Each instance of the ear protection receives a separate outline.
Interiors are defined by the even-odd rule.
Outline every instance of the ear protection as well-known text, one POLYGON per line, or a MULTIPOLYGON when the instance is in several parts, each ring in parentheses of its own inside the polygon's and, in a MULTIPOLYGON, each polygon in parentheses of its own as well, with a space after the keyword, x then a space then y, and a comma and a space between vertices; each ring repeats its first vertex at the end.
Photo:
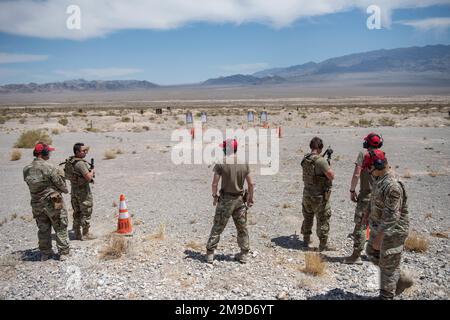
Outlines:
POLYGON ((383 140, 382 136, 379 135, 375 133, 370 133, 369 135, 364 138, 363 147, 363 148, 367 149, 370 147, 381 148, 383 144, 383 140), (378 145, 376 145, 370 144, 370 142, 373 137, 377 137, 379 138, 379 142, 378 145))
POLYGON ((373 150, 369 150, 369 153, 372 159, 377 159, 373 161, 373 166, 374 166, 376 170, 381 170, 385 169, 386 162, 385 159, 381 159, 377 158, 375 152, 374 154, 373 150))
POLYGON ((49 155, 50 153, 50 152, 47 145, 44 145, 44 148, 41 153, 43 157, 44 156, 45 157, 49 155))

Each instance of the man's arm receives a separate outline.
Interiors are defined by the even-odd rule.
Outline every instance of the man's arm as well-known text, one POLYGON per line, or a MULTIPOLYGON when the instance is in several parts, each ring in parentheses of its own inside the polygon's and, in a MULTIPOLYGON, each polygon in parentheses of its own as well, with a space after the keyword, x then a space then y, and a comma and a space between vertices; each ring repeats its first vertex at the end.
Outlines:
POLYGON ((356 202, 357 202, 357 194, 355 189, 356 189, 359 179, 362 169, 362 167, 357 164, 355 164, 355 167, 351 182, 350 191, 351 201, 356 202))
POLYGON ((249 175, 247 175, 246 178, 247 183, 248 187, 248 196, 247 203, 248 207, 251 207, 254 203, 254 188, 255 184, 253 181, 252 177, 249 175))
POLYGON ((58 169, 55 167, 54 166, 51 170, 50 174, 50 178, 53 184, 57 189, 59 191, 63 193, 67 193, 69 192, 65 181, 63 177, 59 174, 58 169))
POLYGON ((213 177, 212 186, 211 184, 212 191, 212 195, 214 199, 213 202, 214 207, 217 203, 218 197, 217 193, 218 189, 218 184, 220 179, 220 175, 216 173, 214 173, 213 177))
POLYGON ((90 172, 88 172, 85 174, 84 175, 85 180, 88 182, 92 181, 95 174, 95 172, 93 168, 90 172))
POLYGON ((335 176, 333 171, 330 167, 327 171, 324 172, 326 173, 324 173, 327 178, 331 181, 333 181, 333 180, 335 176))

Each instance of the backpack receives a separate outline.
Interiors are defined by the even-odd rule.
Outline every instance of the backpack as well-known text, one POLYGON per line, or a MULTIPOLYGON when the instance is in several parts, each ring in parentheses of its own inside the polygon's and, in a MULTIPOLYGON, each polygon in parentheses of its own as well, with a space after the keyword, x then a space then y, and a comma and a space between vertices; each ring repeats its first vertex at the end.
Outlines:
POLYGON ((76 173, 75 169, 75 165, 78 161, 82 161, 79 159, 75 159, 75 157, 71 156, 62 163, 64 166, 64 171, 65 179, 71 181, 71 183, 78 183, 79 174, 76 173))

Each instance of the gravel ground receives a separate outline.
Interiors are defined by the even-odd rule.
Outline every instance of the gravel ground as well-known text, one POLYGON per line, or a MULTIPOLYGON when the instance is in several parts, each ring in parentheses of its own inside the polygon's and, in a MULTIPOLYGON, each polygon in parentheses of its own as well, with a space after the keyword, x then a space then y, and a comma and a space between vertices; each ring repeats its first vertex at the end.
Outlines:
MULTIPOLYGON (((72 254, 66 262, 52 260, 40 262, 37 247, 37 228, 31 217, 28 188, 22 179, 22 168, 32 160, 31 149, 24 150, 21 160, 10 162, 10 151, 19 134, 19 130, 1 130, 0 160, 1 194, 5 199, 0 202, 0 221, 7 219, 0 227, 0 299, 341 299, 366 299, 378 295, 378 269, 366 260, 362 265, 341 264, 342 257, 351 254, 352 242, 347 236, 353 229, 354 204, 350 200, 348 191, 356 157, 362 143, 362 137, 372 130, 383 133, 388 160, 399 175, 411 175, 404 179, 409 197, 411 228, 427 238, 430 246, 425 253, 405 252, 402 267, 415 278, 415 286, 404 293, 400 299, 449 299, 449 239, 431 236, 433 232, 449 233, 450 229, 449 211, 450 197, 449 163, 450 159, 450 127, 379 127, 375 128, 323 127, 304 128, 288 122, 283 127, 285 136, 280 141, 280 172, 273 176, 261 176, 256 167, 253 173, 256 184, 255 206, 249 210, 249 227, 251 246, 251 259, 245 266, 233 261, 233 254, 238 252, 234 224, 230 222, 223 234, 214 265, 205 264, 204 247, 211 228, 214 213, 210 193, 212 168, 207 165, 173 165, 171 159, 170 130, 158 130, 152 127, 146 132, 64 132, 53 136, 53 144, 57 149, 50 161, 57 164, 70 154, 73 142, 84 141, 92 147, 89 157, 96 158, 96 180, 93 186, 94 202, 92 228, 98 239, 90 241, 71 241, 72 254), (335 151, 332 165, 336 175, 332 197, 332 211, 330 241, 339 250, 323 254, 327 269, 321 277, 303 273, 305 256, 300 239, 302 187, 300 161, 314 135, 322 137, 326 145, 331 145, 335 151), (100 253, 116 229, 118 208, 112 204, 118 203, 121 192, 126 195, 129 212, 133 215, 134 236, 126 239, 129 247, 128 252, 118 259, 104 260, 100 253), (110 160, 103 160, 103 151, 108 148, 120 148, 125 152, 110 160), (161 226, 165 227, 164 237, 155 237, 161 226)), ((65 200, 71 217, 70 197, 66 195, 65 200)), ((319 242, 314 235, 312 246, 317 247, 319 242)), ((238 121, 231 116, 232 124, 238 121)))

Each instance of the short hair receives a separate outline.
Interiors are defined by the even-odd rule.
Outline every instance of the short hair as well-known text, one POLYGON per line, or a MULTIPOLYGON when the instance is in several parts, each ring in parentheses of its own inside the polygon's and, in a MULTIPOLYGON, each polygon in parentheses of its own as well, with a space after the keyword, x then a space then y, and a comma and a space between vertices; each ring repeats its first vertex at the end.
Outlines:
POLYGON ((310 148, 313 149, 323 149, 323 143, 322 139, 318 137, 314 137, 311 141, 310 144, 310 148))
POLYGON ((84 146, 84 143, 82 143, 78 142, 80 143, 75 143, 73 147, 73 150, 74 154, 75 154, 80 151, 82 146, 84 146))

